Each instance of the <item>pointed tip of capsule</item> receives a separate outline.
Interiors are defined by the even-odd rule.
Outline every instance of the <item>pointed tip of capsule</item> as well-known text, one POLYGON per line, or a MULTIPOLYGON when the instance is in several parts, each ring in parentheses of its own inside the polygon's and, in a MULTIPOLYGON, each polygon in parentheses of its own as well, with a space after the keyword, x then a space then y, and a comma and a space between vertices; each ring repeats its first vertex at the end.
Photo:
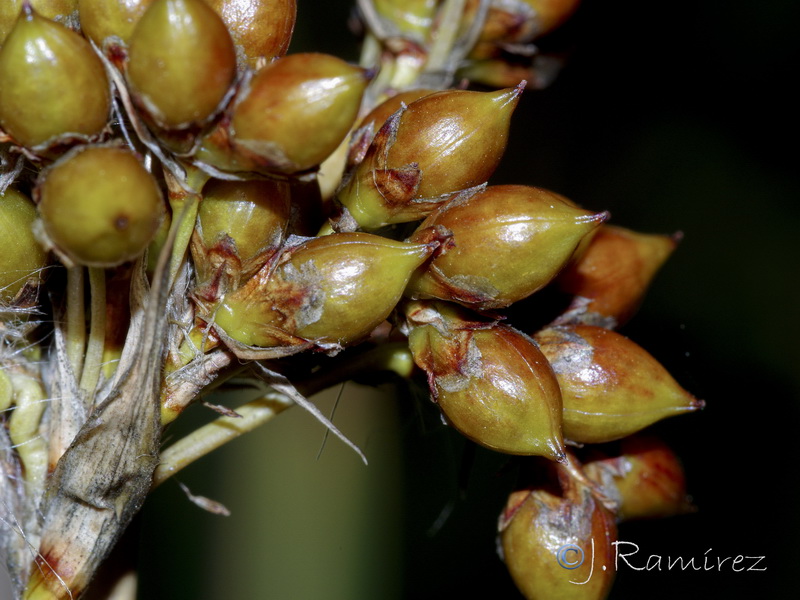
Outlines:
POLYGON ((684 232, 680 230, 679 230, 675 232, 670 236, 669 236, 675 246, 677 246, 683 240, 684 236, 684 232))
POLYGON ((24 0, 22 5, 21 12, 21 16, 26 20, 32 20, 35 11, 30 0, 24 0))

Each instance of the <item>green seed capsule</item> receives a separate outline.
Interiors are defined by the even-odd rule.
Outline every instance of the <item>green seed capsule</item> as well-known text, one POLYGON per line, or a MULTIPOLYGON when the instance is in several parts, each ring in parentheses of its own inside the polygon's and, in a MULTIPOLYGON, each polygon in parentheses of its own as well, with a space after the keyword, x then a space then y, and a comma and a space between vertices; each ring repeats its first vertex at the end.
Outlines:
POLYGON ((296 0, 205 0, 222 18, 232 36, 240 58, 240 66, 248 65, 254 68, 258 67, 260 61, 268 60, 285 55, 290 43, 296 19, 296 0))
POLYGON ((255 274, 282 245, 290 217, 290 192, 288 183, 262 180, 234 181, 212 180, 203 189, 203 198, 199 208, 196 230, 198 239, 192 243, 192 252, 199 282, 208 282, 220 269, 231 270, 230 274, 238 283, 239 278, 246 279, 255 274))
POLYGON ((523 186, 493 186, 475 194, 457 198, 424 221, 415 236, 424 235, 428 227, 438 225, 452 231, 455 247, 442 254, 415 273, 406 294, 414 298, 437 298, 451 300, 484 309, 505 307, 532 294, 548 284, 568 261, 582 237, 600 225, 608 217, 607 213, 593 213, 577 208, 562 197, 542 189, 523 186))
POLYGON ((74 263, 92 266, 112 266, 134 259, 143 252, 153 238, 164 215, 165 206, 157 183, 130 150, 114 146, 84 146, 73 150, 42 173, 37 183, 36 194, 45 232, 57 250, 65 259, 74 263))
POLYGON ((362 227, 372 229, 391 223, 407 222, 423 218, 435 210, 447 194, 451 194, 486 182, 498 165, 505 149, 511 115, 521 92, 520 88, 488 93, 451 90, 428 95, 409 104, 407 109, 386 122, 373 141, 364 160, 355 170, 337 197, 362 227))
POLYGON ((374 5, 379 15, 394 26, 398 33, 411 36, 420 40, 424 40, 432 26, 436 9, 438 4, 436 0, 375 0, 374 5))
POLYGON ((626 337, 605 328, 589 325, 571 325, 546 328, 538 332, 534 337, 556 373, 562 393, 564 411, 563 428, 565 438, 581 443, 602 443, 626 437, 664 418, 695 411, 705 405, 685 391, 651 355, 626 337))
POLYGON ((35 206, 25 195, 9 187, 0 197, 0 240, 3 240, 3 249, 0 253, 0 306, 11 302, 28 281, 38 281, 41 270, 47 263, 47 254, 32 234, 32 227, 37 215, 35 206))
POLYGON ((615 575, 615 544, 617 531, 613 516, 593 495, 588 486, 578 486, 561 497, 543 489, 518 491, 511 494, 505 510, 500 519, 500 540, 505 563, 516 585, 527 600, 604 600, 610 591, 615 575))
POLYGON ((180 129, 204 122, 217 112, 233 81, 236 71, 236 58, 233 42, 221 18, 201 0, 155 0, 137 24, 130 41, 127 75, 137 101, 158 126, 167 129, 180 129))
POLYGON ((123 42, 128 43, 138 22, 154 0, 78 0, 81 28, 85 36, 92 39, 100 48, 108 38, 115 37, 123 42))
POLYGON ((333 56, 312 53, 290 55, 274 62, 257 72, 247 87, 241 91, 234 107, 231 122, 231 136, 235 148, 261 167, 289 173, 306 170, 316 166, 331 154, 347 135, 357 116, 363 92, 368 82, 368 77, 363 69, 350 65, 333 56))
POLYGON ((287 251, 272 272, 265 268, 238 290, 226 296, 215 314, 215 323, 231 337, 244 344, 263 347, 282 345, 288 336, 311 340, 320 345, 343 345, 365 337, 388 316, 400 298, 411 272, 430 255, 435 246, 403 243, 365 233, 339 233, 313 239, 287 251))
POLYGON ((471 320, 454 306, 441 302, 431 303, 415 302, 405 310, 410 327, 409 344, 415 363, 427 373, 432 396, 450 423, 468 438, 490 449, 512 454, 545 456, 553 460, 564 460, 564 451, 561 430, 561 397, 557 381, 548 362, 531 339, 513 328, 493 323, 482 323, 471 320))
POLYGON ((90 137, 99 134, 106 125, 111 99, 108 80, 102 63, 85 39, 62 25, 39 16, 25 3, 22 14, 0 50, 0 126, 19 144, 30 148, 47 145, 66 136, 90 137))
MULTIPOLYGON (((28 4, 42 17, 53 20, 72 28, 77 28, 77 0, 27 0, 28 4)), ((3 0, 0 4, 0 45, 2 45, 22 11, 24 0, 3 0)))

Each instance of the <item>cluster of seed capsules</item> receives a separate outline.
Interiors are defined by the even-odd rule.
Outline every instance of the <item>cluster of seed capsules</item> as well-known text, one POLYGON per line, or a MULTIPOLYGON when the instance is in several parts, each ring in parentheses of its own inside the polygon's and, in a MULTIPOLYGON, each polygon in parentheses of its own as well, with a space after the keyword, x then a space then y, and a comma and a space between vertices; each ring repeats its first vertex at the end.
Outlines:
MULTIPOLYGON (((105 269, 107 287, 122 284, 120 295, 108 300, 104 375, 111 378, 125 328, 126 268, 148 252, 151 269, 162 252, 173 279, 188 272, 189 323, 167 342, 164 382, 214 350, 245 360, 276 360, 300 353, 346 356, 349 346, 404 341, 446 422, 477 444, 503 453, 549 458, 552 478, 513 492, 499 522, 503 556, 516 583, 526 598, 604 598, 611 587, 613 570, 596 571, 588 585, 575 585, 597 565, 610 563, 617 520, 675 514, 689 510, 679 460, 662 442, 633 435, 660 419, 698 409, 703 404, 681 388, 653 357, 614 329, 632 316, 653 276, 677 244, 676 236, 646 235, 606 224, 608 213, 588 211, 557 193, 529 186, 486 184, 502 158, 523 78, 535 84, 546 76, 529 50, 531 41, 559 26, 576 8, 578 1, 462 2, 455 38, 472 35, 472 44, 459 67, 462 76, 503 90, 486 92, 390 85, 423 59, 453 2, 377 0, 359 3, 367 24, 384 28, 379 73, 324 54, 286 54, 295 21, 295 0, 61 0, 5 3, 0 10, 0 128, 3 168, 0 208, 3 370, 12 374, 12 348, 26 344, 26 315, 38 307, 47 264, 105 269), (522 332, 509 324, 503 311, 549 285, 573 300, 566 310, 539 331, 522 332), (587 549, 591 539, 596 563, 559 562, 564 548, 587 549), (569 447, 618 441, 617 450, 581 448, 581 461, 569 447), (483 24, 477 35, 468 34, 476 14, 483 24)), ((0 373, 0 405, 20 405, 13 376, 0 373)), ((173 421, 187 405, 164 393, 162 423, 173 421)))

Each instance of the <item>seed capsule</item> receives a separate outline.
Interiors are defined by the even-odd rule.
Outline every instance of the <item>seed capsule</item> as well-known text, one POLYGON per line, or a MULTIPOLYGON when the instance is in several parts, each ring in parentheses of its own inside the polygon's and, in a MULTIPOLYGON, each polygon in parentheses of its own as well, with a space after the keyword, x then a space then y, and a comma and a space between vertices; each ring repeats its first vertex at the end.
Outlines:
POLYGON ((435 93, 435 90, 427 89, 414 89, 401 92, 390 97, 379 104, 362 119, 351 141, 350 154, 348 161, 348 166, 353 167, 363 160, 375 135, 392 115, 405 106, 425 96, 435 93))
POLYGON ((363 92, 369 79, 365 71, 330 55, 309 53, 290 55, 274 62, 258 71, 236 100, 231 119, 230 136, 236 153, 243 155, 254 164, 264 168, 289 173, 310 169, 320 163, 331 154, 347 135, 357 116, 363 92))
POLYGON ((432 244, 410 244, 362 233, 340 233, 312 239, 286 251, 273 270, 266 266, 242 287, 226 296, 215 313, 214 322, 234 339, 250 346, 271 347, 285 344, 293 338, 311 340, 320 345, 343 345, 365 337, 388 316, 397 303, 411 273, 436 247, 432 244))
POLYGON ((512 493, 499 523, 500 537, 504 560, 515 583, 527 600, 602 600, 607 597, 615 576, 614 545, 617 535, 613 517, 585 486, 576 486, 575 490, 568 490, 563 498, 544 490, 520 491, 512 493))
MULTIPOLYGON (((53 20, 72 28, 77 28, 77 0, 27 0, 28 4, 41 16, 47 19, 53 20)), ((0 45, 2 45, 21 13, 24 0, 3 0, 0 4, 0 45)))
POLYGON ((355 170, 337 197, 361 226, 368 229, 377 228, 386 224, 412 221, 428 215, 444 200, 443 196, 485 183, 496 168, 505 150, 511 115, 517 103, 521 87, 491 93, 451 90, 428 95, 409 104, 407 109, 388 120, 375 137, 363 161, 355 170))
POLYGON ((392 24, 398 33, 410 36, 419 40, 425 40, 432 25, 437 5, 437 0, 375 0, 374 5, 379 15, 392 24))
POLYGON ((442 226, 452 232, 455 247, 441 254, 414 274, 406 293, 413 298, 437 298, 455 301, 482 309, 505 307, 537 291, 549 283, 567 262, 581 239, 605 220, 609 213, 593 213, 578 208, 561 196, 542 189, 523 186, 493 186, 474 194, 456 198, 423 222, 412 240, 431 226, 442 226))
POLYGON ((143 252, 154 236, 164 215, 165 207, 157 182, 129 150, 114 146, 82 146, 67 154, 40 175, 35 193, 46 234, 64 259, 79 264, 93 266, 113 266, 133 259, 143 252))
POLYGON ((28 4, 24 4, 22 13, 0 50, 0 125, 18 144, 31 148, 44 147, 68 137, 86 138, 99 134, 106 125, 111 99, 109 85, 103 65, 86 40, 64 26, 36 14, 28 4))
POLYGON ((3 240, 3 249, 0 255, 0 305, 5 305, 12 301, 28 281, 39 282, 41 270, 47 263, 47 254, 35 238, 31 229, 37 215, 35 206, 25 195, 10 187, 0 197, 0 240, 3 240))
POLYGON ((105 41, 109 38, 115 37, 125 43, 129 42, 136 25, 150 5, 155 0, 78 0, 81 28, 85 36, 89 38, 102 48, 105 41))
POLYGON ((692 506, 686 491, 685 475, 679 458, 666 443, 652 436, 633 436, 622 440, 619 455, 584 463, 583 470, 587 477, 600 485, 604 493, 618 502, 617 517, 621 521, 636 519, 668 517, 692 511, 692 506))
POLYGON ((258 67, 260 61, 268 60, 285 55, 290 43, 296 19, 296 0, 205 0, 221 17, 233 38, 240 60, 240 67, 247 65, 253 68, 258 67))
POLYGON ((127 75, 137 101, 158 126, 167 129, 180 129, 204 122, 217 112, 233 81, 236 71, 236 58, 233 42, 221 18, 201 0, 155 0, 138 22, 130 39, 127 75))
POLYGON ((203 189, 203 197, 199 209, 195 237, 192 243, 192 251, 199 284, 207 283, 217 274, 224 272, 233 286, 255 274, 282 245, 290 216, 289 195, 289 183, 261 180, 235 181, 211 180, 203 189))
POLYGON ((637 309, 646 290, 656 273, 677 245, 679 236, 648 235, 605 224, 596 233, 582 255, 564 269, 557 279, 558 285, 563 291, 579 297, 573 307, 580 305, 582 312, 588 312, 614 318, 618 325, 627 322, 637 309))
POLYGON ((565 438, 582 443, 601 443, 625 437, 664 418, 693 411, 703 407, 703 403, 684 390, 654 358, 638 345, 616 332, 590 325, 570 325, 546 328, 533 336, 556 373, 562 393, 564 411, 563 430, 565 438))
POLYGON ((490 449, 512 454, 539 455, 555 460, 563 460, 564 452, 561 431, 561 399, 557 381, 547 361, 531 339, 515 329, 500 324, 471 321, 460 308, 442 302, 414 302, 405 310, 410 326, 409 344, 415 363, 427 373, 432 397, 452 425, 468 438, 490 449))

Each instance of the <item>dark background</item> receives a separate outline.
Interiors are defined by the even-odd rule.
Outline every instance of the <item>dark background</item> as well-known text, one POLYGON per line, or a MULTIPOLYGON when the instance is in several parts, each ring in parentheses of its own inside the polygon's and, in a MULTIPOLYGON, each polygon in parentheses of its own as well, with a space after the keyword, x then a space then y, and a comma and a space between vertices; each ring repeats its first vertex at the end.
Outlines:
MULTIPOLYGON (((592 209, 611 211, 614 224, 659 234, 683 230, 684 240, 657 278, 640 312, 622 331, 656 356, 688 390, 707 401, 706 411, 655 426, 682 456, 698 513, 663 521, 622 525, 619 538, 639 544, 642 555, 720 556, 764 556, 765 572, 637 572, 622 566, 610 598, 778 598, 795 589, 795 568, 800 563, 796 441, 800 404, 797 260, 794 232, 800 222, 800 183, 796 175, 796 79, 800 4, 785 0, 757 2, 712 0, 680 3, 586 0, 572 23, 556 42, 573 50, 568 65, 550 89, 525 93, 513 121, 510 147, 493 183, 522 183, 551 188, 592 209)), ((334 489, 349 484, 331 467, 301 478, 314 489, 312 507, 297 524, 251 547, 235 537, 275 510, 267 491, 233 490, 231 476, 247 482, 253 475, 227 449, 188 470, 184 479, 196 493, 210 495, 234 509, 234 516, 223 522, 188 505, 175 487, 159 491, 145 515, 144 558, 162 566, 145 570, 142 598, 225 598, 237 581, 256 598, 420 598, 465 597, 520 598, 494 551, 495 520, 511 482, 503 457, 479 449, 465 471, 465 443, 420 414, 413 399, 383 396, 399 433, 385 433, 404 458, 392 465, 399 475, 381 488, 385 494, 358 507, 380 505, 390 516, 354 519, 372 533, 385 524, 385 543, 365 553, 364 563, 347 576, 373 581, 376 592, 326 592, 324 580, 335 575, 318 572, 342 550, 336 543, 314 560, 309 553, 331 541, 327 529, 298 533, 334 489), (269 584, 243 583, 244 572, 268 570, 276 555, 296 553, 308 580, 324 579, 319 592, 276 592, 269 584), (432 523, 453 502, 451 517, 431 535, 432 523), (198 569, 173 562, 179 555, 198 569), (380 554, 391 544, 395 554, 380 554)), ((293 51, 314 49, 356 60, 358 46, 346 31, 349 3, 301 1, 293 51)), ((289 497, 300 479, 294 466, 280 484, 289 497)), ((301 461, 313 463, 322 433, 316 428, 314 446, 301 461)), ((265 429, 263 436, 277 436, 278 422, 265 429)), ((279 460, 284 464, 294 451, 289 447, 279 460)), ((297 501, 308 500, 308 492, 297 492, 297 501)))

